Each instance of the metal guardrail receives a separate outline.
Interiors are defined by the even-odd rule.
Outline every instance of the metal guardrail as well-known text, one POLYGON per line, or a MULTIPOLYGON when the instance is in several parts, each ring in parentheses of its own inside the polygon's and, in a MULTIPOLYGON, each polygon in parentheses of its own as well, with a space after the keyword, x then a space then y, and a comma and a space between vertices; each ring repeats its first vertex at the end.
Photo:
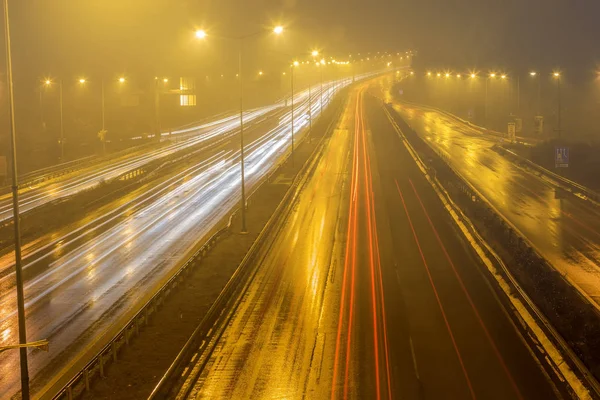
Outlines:
MULTIPOLYGON (((459 216, 468 225, 469 229, 483 246, 484 251, 494 259, 508 280, 514 295, 520 299, 542 329, 560 350, 561 354, 578 376, 598 399, 600 396, 600 384, 546 317, 521 287, 511 272, 497 254, 490 248, 469 219, 454 202, 437 178, 437 174, 433 171, 432 178, 445 194, 459 216)), ((541 255, 535 246, 482 195, 467 179, 454 169, 445 155, 437 151, 426 143, 432 151, 438 155, 445 165, 464 185, 470 196, 485 205, 502 219, 509 228, 514 231, 539 259, 544 260, 547 268, 553 268, 541 255)), ((432 171, 428 164, 424 163, 405 136, 403 135, 404 142, 418 160, 428 171, 432 171)), ((558 376, 560 380, 565 381, 559 366, 546 356, 546 360, 558 376)), ((590 305, 589 299, 576 290, 584 304, 590 305)), ((390 119, 398 130, 402 131, 386 108, 384 107, 390 119)), ((561 273, 557 275, 569 285, 574 285, 571 281, 565 278, 561 273)), ((411 130, 410 125, 403 121, 411 130)), ((538 348, 540 343, 534 343, 538 348)))
MULTIPOLYGON (((120 349, 124 346, 128 346, 132 336, 139 334, 140 327, 147 324, 151 316, 164 301, 167 296, 182 282, 186 274, 207 255, 217 242, 221 238, 230 230, 233 219, 240 209, 235 209, 230 215, 225 226, 218 230, 197 250, 185 261, 181 267, 141 308, 109 342, 78 372, 51 399, 56 400, 71 400, 81 392, 90 390, 90 382, 95 376, 105 377, 105 367, 107 363, 116 361, 120 349)), ((281 161, 272 167, 270 172, 266 174, 250 193, 247 198, 247 205, 251 202, 253 196, 263 184, 270 182, 273 176, 290 157, 291 152, 286 152, 281 161)), ((299 140, 298 145, 306 139, 307 135, 303 134, 299 140)))
MULTIPOLYGON (((499 132, 492 129, 487 128, 483 127, 445 110, 432 106, 409 101, 403 99, 402 102, 410 105, 424 109, 432 110, 460 122, 461 123, 480 130, 488 134, 499 138, 506 142, 510 142, 506 133, 499 132)), ((541 140, 535 138, 519 136, 516 136, 517 142, 527 146, 531 146, 532 144, 541 142, 541 140)))
MULTIPOLYGON (((493 147, 506 155, 519 162, 526 165, 540 173, 549 177, 565 187, 574 194, 578 193, 584 197, 598 203, 600 200, 600 194, 582 185, 570 180, 547 169, 521 156, 516 153, 501 146, 493 147)), ((464 124, 471 126, 484 131, 489 134, 506 139, 506 135, 500 132, 495 131, 482 127, 444 110, 431 106, 425 105, 403 100, 403 102, 409 104, 422 108, 433 110, 437 112, 459 121, 464 124)), ((540 142, 540 139, 519 137, 517 139, 528 140, 535 143, 540 142)))
MULTIPOLYGON (((265 238, 278 226, 277 222, 286 216, 286 212, 290 210, 309 175, 309 171, 313 168, 317 159, 316 155, 323 150, 326 135, 325 133, 309 158, 313 162, 305 164, 295 177, 290 187, 272 215, 226 285, 201 322, 192 334, 182 349, 159 382, 148 399, 166 399, 183 376, 180 372, 189 361, 193 353, 200 348, 208 335, 207 333, 213 331, 213 327, 222 315, 229 302, 239 300, 251 282, 251 278, 256 271, 250 268, 258 254, 257 250, 263 243, 265 238), (246 284, 240 296, 235 296, 241 284, 246 284)), ((326 133, 330 132, 336 118, 334 117, 326 129, 326 133)), ((188 374, 192 373, 191 369, 187 369, 188 374)), ((340 105, 335 114, 339 113, 340 105)))
POLYGON ((574 194, 579 194, 585 198, 592 200, 597 203, 600 201, 600 194, 582 185, 568 179, 551 171, 512 151, 501 146, 496 146, 495 149, 507 156, 520 163, 524 164, 528 167, 554 180, 558 184, 562 186, 574 194))

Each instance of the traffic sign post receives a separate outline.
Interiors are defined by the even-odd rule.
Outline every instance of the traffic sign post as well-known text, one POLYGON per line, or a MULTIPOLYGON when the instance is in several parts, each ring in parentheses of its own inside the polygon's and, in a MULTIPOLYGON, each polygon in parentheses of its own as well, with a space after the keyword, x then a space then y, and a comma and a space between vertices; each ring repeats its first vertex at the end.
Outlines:
POLYGON ((513 122, 509 122, 508 125, 508 139, 512 142, 510 143, 515 143, 516 139, 516 124, 513 122))
POLYGON ((555 150, 555 168, 565 168, 569 167, 569 148, 567 147, 556 147, 555 150))

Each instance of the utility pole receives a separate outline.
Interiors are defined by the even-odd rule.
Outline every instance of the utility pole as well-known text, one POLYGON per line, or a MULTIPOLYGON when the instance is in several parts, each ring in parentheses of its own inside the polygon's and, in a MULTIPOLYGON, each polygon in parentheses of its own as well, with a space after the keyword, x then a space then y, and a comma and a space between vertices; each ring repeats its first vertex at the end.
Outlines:
POLYGON ((155 81, 155 133, 156 139, 159 143, 161 139, 161 135, 160 112, 160 102, 159 85, 158 78, 156 78, 155 81))
POLYGON ((294 167, 294 72, 295 66, 294 62, 291 66, 291 93, 292 91, 291 98, 291 155, 292 167, 294 167))
POLYGON ((106 155, 106 140, 105 119, 105 83, 103 78, 101 82, 102 102, 102 133, 101 137, 103 148, 103 155, 106 155))
POLYGON ((242 221, 241 234, 247 234, 246 217, 246 205, 245 182, 244 157, 244 135, 243 112, 243 80, 242 69, 243 47, 244 38, 243 37, 239 39, 239 67, 238 65, 239 85, 240 121, 240 151, 241 173, 241 215, 242 221))
POLYGON ((559 73, 555 73, 555 76, 557 80, 557 89, 558 93, 557 104, 557 118, 558 138, 560 139, 562 135, 561 118, 561 78, 559 73))
POLYGON ((60 119, 60 163, 64 162, 64 130, 63 107, 63 84, 62 77, 59 81, 59 97, 60 119))
MULTIPOLYGON (((5 49, 6 53, 7 80, 9 93, 8 97, 10 117, 10 138, 12 169, 12 184, 13 214, 15 252, 15 263, 19 336, 19 344, 24 346, 27 342, 23 283, 20 227, 19 197, 18 186, 16 136, 15 118, 14 107, 14 90, 12 76, 12 64, 10 35, 8 5, 8 0, 4 0, 5 49)), ((21 396, 23 400, 30 400, 27 349, 23 346, 20 350, 21 396)))

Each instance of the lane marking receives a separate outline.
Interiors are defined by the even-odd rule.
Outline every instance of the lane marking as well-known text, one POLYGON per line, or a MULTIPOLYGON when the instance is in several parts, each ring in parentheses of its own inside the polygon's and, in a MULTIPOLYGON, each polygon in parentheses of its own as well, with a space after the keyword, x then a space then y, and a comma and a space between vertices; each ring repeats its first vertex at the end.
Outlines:
MULTIPOLYGON (((428 174, 420 158, 414 152, 388 110, 384 107, 385 112, 390 123, 394 128, 399 138, 427 180, 462 233, 467 239, 511 303, 514 308, 517 317, 523 321, 542 348, 553 362, 548 364, 553 369, 559 368, 561 375, 557 376, 558 379, 565 379, 576 394, 579 399, 591 399, 591 394, 584 383, 564 360, 562 352, 553 342, 540 326, 533 314, 529 310, 524 302, 513 293, 515 289, 518 291, 522 290, 512 279, 506 281, 485 251, 487 251, 498 263, 502 264, 500 258, 478 233, 472 223, 462 212, 439 182, 428 174)), ((509 270, 503 269, 506 274, 510 275, 509 270)), ((578 288, 574 282, 569 282, 578 288)), ((516 231, 521 233, 513 226, 516 231)))
POLYGON ((409 336, 409 341, 410 347, 413 363, 414 370, 417 380, 421 381, 420 376, 418 369, 415 351, 414 348, 413 341, 411 336, 409 336))
POLYGON ((397 181, 395 179, 396 186, 399 194, 412 232, 423 263, 425 267, 427 274, 444 321, 460 365, 462 370, 470 392, 472 398, 476 400, 476 397, 471 382, 465 367, 461 354, 459 350, 440 298, 435 285, 428 265, 425 258, 416 233, 401 190, 397 181))
POLYGON ((478 310, 465 286, 463 281, 457 270, 442 241, 437 230, 434 225, 411 179, 409 177, 409 182, 434 234, 438 243, 442 250, 458 282, 461 289, 468 301, 471 308, 489 343, 503 370, 507 376, 512 387, 516 393, 518 398, 523 400, 523 397, 516 383, 505 362, 487 328, 480 315, 478 310))

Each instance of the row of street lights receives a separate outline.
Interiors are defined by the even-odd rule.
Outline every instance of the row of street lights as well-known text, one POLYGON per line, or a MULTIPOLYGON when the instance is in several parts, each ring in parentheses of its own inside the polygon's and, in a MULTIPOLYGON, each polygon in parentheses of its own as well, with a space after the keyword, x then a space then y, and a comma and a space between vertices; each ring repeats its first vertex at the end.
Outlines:
MULTIPOLYGON (((557 85, 557 131, 559 139, 562 135, 561 122, 561 115, 562 111, 561 106, 561 81, 562 75, 560 71, 553 71, 550 76, 552 78, 556 81, 557 85)), ((485 83, 484 120, 487 124, 488 116, 488 82, 497 79, 504 81, 509 80, 509 76, 504 73, 489 72, 488 74, 484 75, 485 83)), ((450 72, 435 72, 427 71, 425 75, 429 78, 442 78, 449 79, 455 77, 459 79, 466 77, 473 80, 480 77, 479 73, 473 72, 464 75, 459 73, 454 74, 450 72)), ((532 78, 538 78, 538 115, 541 111, 541 85, 540 74, 536 71, 531 71, 527 74, 532 78)), ((517 91, 517 113, 520 109, 520 75, 516 75, 517 91)), ((415 73, 411 71, 411 76, 415 73)))
MULTIPOLYGON (((60 131, 60 158, 61 162, 64 161, 64 131, 63 108, 63 79, 58 79, 59 95, 60 131)), ((101 106, 102 124, 102 128, 99 133, 99 137, 103 145, 103 153, 106 153, 106 146, 105 142, 107 133, 105 125, 105 82, 102 78, 101 85, 101 106)), ((43 82, 44 87, 49 88, 55 83, 50 79, 46 78, 43 82)), ((85 78, 80 78, 76 81, 83 86, 88 82, 85 78)), ((123 84, 127 81, 123 76, 118 79, 119 84, 123 84)))

